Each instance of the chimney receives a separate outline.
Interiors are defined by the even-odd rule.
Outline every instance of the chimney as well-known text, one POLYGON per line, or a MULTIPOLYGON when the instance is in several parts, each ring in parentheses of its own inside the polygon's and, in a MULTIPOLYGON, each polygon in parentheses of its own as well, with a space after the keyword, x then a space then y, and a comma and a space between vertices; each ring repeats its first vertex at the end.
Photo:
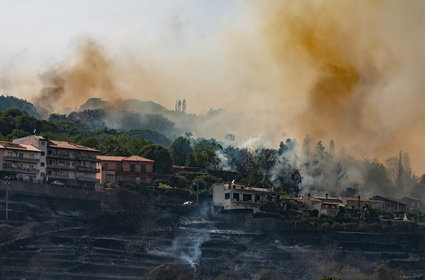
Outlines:
POLYGON ((327 200, 328 198, 328 193, 325 194, 326 198, 327 200))

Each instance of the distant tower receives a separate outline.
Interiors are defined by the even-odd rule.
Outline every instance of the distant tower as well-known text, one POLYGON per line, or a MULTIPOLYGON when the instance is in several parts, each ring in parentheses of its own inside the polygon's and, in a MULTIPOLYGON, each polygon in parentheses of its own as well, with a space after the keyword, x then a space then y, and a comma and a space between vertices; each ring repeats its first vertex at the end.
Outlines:
POLYGON ((181 100, 178 100, 178 106, 177 111, 181 111, 181 107, 182 103, 181 100))
POLYGON ((186 110, 186 101, 187 100, 183 99, 182 106, 182 112, 185 112, 186 110))
POLYGON ((329 152, 331 156, 334 156, 335 152, 334 141, 332 138, 330 141, 329 148, 329 152))
POLYGON ((178 109, 178 101, 176 99, 175 107, 175 111, 179 110, 178 109))

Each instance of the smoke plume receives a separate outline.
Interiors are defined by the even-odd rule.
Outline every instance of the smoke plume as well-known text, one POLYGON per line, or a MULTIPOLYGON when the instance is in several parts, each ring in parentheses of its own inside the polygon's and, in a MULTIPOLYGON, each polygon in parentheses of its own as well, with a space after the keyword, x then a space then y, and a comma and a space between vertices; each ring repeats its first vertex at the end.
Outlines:
MULTIPOLYGON (((417 47, 424 45, 424 40, 419 31, 425 27, 425 21, 418 11, 424 11, 424 3, 417 1, 291 1, 262 1, 263 30, 268 45, 281 69, 299 74, 299 78, 288 81, 287 76, 282 73, 280 103, 290 102, 295 97, 303 100, 303 109, 297 117, 295 128, 298 134, 308 133, 317 139, 329 139, 333 136, 339 143, 343 142, 350 152, 360 155, 366 154, 386 157, 402 146, 409 150, 423 154, 424 146, 411 139, 423 136, 425 131, 422 121, 425 117, 424 110, 416 104, 425 102, 424 84, 415 71, 423 71, 425 56, 418 51, 417 47), (284 91, 287 82, 307 85, 304 91, 289 94, 284 91)), ((424 169, 423 161, 416 155, 415 163, 424 169)))
POLYGON ((111 63, 100 45, 93 40, 88 39, 80 42, 75 55, 72 60, 68 62, 68 65, 59 65, 40 75, 40 79, 43 85, 39 94, 32 100, 41 108, 51 107, 46 109, 51 112, 53 108, 57 109, 74 107, 81 104, 91 97, 96 96, 104 98, 113 101, 119 98, 119 92, 112 77, 111 67, 111 63))
MULTIPOLYGON (((177 29, 172 25, 158 33, 158 42, 112 49, 106 42, 101 44, 91 39, 81 41, 73 55, 40 76, 42 85, 34 99, 41 107, 51 106, 54 111, 80 105, 90 97, 99 97, 108 101, 131 98, 155 101, 171 109, 177 99, 187 99, 188 105, 187 112, 202 114, 213 108, 225 108, 239 117, 224 116, 199 133, 208 133, 207 137, 222 138, 226 132, 234 134, 239 144, 256 137, 262 145, 271 146, 289 137, 301 139, 307 134, 318 140, 326 142, 333 138, 338 143, 343 143, 347 151, 358 156, 378 157, 382 161, 401 150, 410 152, 413 170, 424 172, 425 164, 421 155, 425 154, 425 145, 421 141, 425 136, 424 118, 425 86, 422 76, 425 60, 422 50, 425 46, 423 31, 425 27, 425 3, 421 1, 384 1, 374 0, 345 1, 329 0, 305 1, 266 0, 253 3, 240 1, 227 16, 211 13, 214 28, 202 29, 202 36, 197 37, 188 31, 195 22, 182 22, 177 29)), ((27 82, 25 87, 19 87, 11 72, 9 77, 17 95, 29 97, 28 93, 17 92, 20 88, 27 89, 31 83, 27 82)), ((164 18, 174 23, 175 15, 169 14, 164 18)))

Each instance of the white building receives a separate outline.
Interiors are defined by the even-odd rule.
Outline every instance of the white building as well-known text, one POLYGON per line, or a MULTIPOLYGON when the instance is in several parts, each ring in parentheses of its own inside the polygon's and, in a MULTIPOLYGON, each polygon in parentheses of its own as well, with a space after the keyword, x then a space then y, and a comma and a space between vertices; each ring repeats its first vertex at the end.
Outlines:
POLYGON ((259 188, 248 187, 248 186, 237 184, 228 183, 224 184, 217 184, 213 186, 213 204, 216 209, 220 209, 226 211, 233 211, 244 210, 253 211, 254 213, 261 212, 261 206, 275 199, 277 195, 271 189, 259 188))

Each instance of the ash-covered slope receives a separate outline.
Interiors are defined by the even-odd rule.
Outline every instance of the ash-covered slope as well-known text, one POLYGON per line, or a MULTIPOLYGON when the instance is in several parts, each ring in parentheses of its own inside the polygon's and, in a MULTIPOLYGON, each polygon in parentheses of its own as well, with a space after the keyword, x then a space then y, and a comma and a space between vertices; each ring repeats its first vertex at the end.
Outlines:
MULTIPOLYGON (((363 233, 290 229, 282 229, 270 219, 254 219, 248 214, 228 215, 214 218, 210 217, 206 208, 195 208, 189 209, 176 205, 154 204, 145 209, 137 230, 117 220, 116 209, 97 202, 63 200, 19 194, 11 194, 10 215, 13 227, 0 246, 0 279, 7 279, 143 279, 146 272, 161 264, 175 265, 193 272, 194 278, 199 279, 226 275, 232 279, 254 279, 260 271, 269 270, 275 271, 291 279, 316 279, 331 272, 337 263, 360 269, 358 273, 368 274, 376 264, 385 263, 398 270, 411 279, 422 279, 425 275, 425 254, 424 233, 395 231, 376 233, 363 233)), ((4 201, 0 201, 0 211, 4 211, 4 201)))

